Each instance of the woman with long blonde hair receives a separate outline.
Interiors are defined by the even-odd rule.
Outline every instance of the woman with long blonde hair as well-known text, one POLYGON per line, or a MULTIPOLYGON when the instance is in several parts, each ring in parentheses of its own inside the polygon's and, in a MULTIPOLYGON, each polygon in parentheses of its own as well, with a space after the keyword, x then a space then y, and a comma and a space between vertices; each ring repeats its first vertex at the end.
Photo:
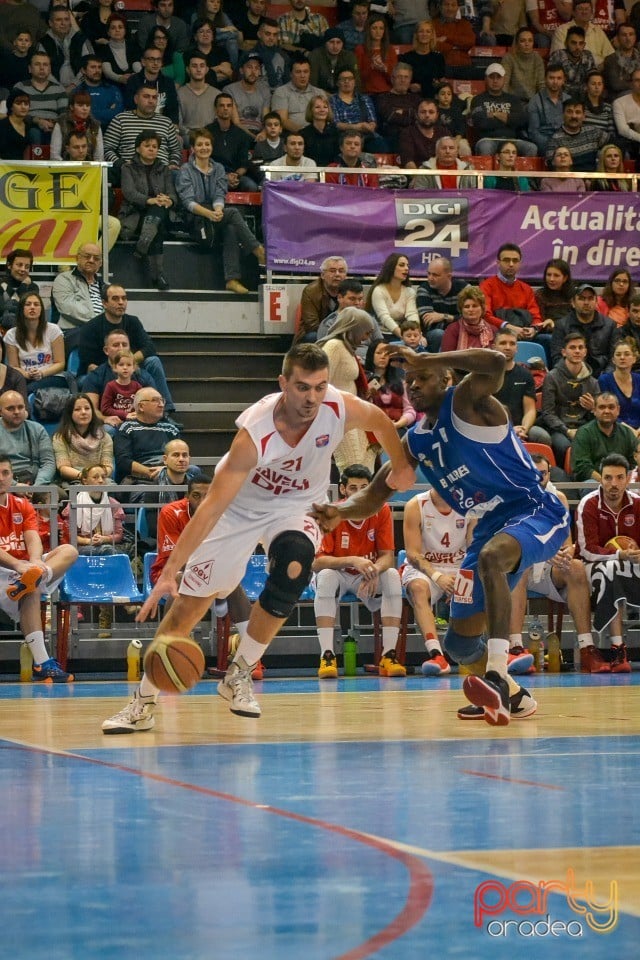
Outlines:
POLYGON ((413 71, 412 82, 410 88, 411 92, 419 92, 424 97, 433 98, 440 84, 446 79, 446 67, 444 57, 437 49, 437 41, 432 22, 424 19, 416 25, 413 42, 413 49, 402 55, 402 60, 410 65, 413 71))

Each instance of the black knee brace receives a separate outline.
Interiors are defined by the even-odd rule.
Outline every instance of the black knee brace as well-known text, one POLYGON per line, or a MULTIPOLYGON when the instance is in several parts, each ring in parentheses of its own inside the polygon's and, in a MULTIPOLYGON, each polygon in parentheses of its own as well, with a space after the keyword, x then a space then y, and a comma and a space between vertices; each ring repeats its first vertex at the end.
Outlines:
POLYGON ((271 543, 268 555, 269 560, 267 581, 259 599, 259 603, 265 611, 275 617, 288 619, 292 612, 298 599, 311 579, 313 562, 315 555, 313 544, 305 534, 295 530, 281 533, 271 543), (301 571, 297 577, 289 577, 288 568, 291 562, 299 563, 301 571))

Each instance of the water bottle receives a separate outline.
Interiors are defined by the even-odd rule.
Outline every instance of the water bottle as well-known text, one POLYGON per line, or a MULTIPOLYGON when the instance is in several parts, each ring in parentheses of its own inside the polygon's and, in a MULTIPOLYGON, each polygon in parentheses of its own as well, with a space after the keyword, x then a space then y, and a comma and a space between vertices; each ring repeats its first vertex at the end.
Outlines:
POLYGON ((30 682, 32 679, 33 657, 29 645, 24 641, 20 646, 19 656, 20 662, 20 682, 30 682))
POLYGON ((127 650, 127 680, 135 682, 140 681, 141 677, 141 666, 142 642, 138 639, 133 639, 129 644, 127 650))
POLYGON ((357 670, 357 644, 356 639, 350 635, 344 639, 343 646, 343 657, 344 675, 348 677, 356 676, 357 670))
POLYGON ((535 669, 541 672, 544 670, 544 630, 542 624, 539 619, 535 619, 531 624, 529 630, 528 648, 534 658, 535 669))
POLYGON ((562 660, 560 639, 557 634, 552 632, 547 636, 548 662, 548 669, 549 673, 557 673, 561 672, 561 664, 562 660))

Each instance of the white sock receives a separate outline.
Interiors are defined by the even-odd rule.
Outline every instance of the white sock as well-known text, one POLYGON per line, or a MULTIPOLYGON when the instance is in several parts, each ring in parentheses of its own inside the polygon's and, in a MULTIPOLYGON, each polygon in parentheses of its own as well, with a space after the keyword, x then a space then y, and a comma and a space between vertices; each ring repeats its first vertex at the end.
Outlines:
POLYGON ((383 626, 382 629, 383 647, 383 651, 386 652, 396 647, 398 638, 398 627, 392 626, 383 626))
POLYGON ((430 654, 434 651, 442 656, 442 650, 438 639, 430 635, 425 638, 425 645, 427 650, 430 654))
POLYGON ((516 694, 520 690, 520 686, 517 682, 511 675, 507 675, 506 679, 509 687, 509 695, 510 697, 516 694))
POLYGON ((235 623, 235 627, 241 639, 247 636, 248 620, 244 621, 235 623))
POLYGON ((511 650, 514 647, 519 647, 523 646, 522 641, 522 635, 519 633, 509 634, 509 646, 511 650))
POLYGON ((334 652, 334 627, 318 627, 317 630, 321 653, 321 655, 328 650, 334 652))
POLYGON ((142 699, 152 699, 156 702, 160 692, 156 686, 152 684, 146 674, 143 674, 138 691, 139 695, 142 699))
POLYGON ((25 641, 29 646, 33 659, 35 665, 39 665, 46 661, 49 657, 46 646, 42 630, 37 630, 25 636, 25 641))
POLYGON ((577 638, 580 649, 590 646, 594 645, 592 634, 590 632, 583 634, 578 634, 577 638))
POLYGON ((54 579, 54 575, 53 571, 51 567, 45 564, 46 570, 44 581, 44 585, 49 585, 54 579))
POLYGON ((268 648, 268 644, 263 644, 256 641, 247 633, 242 637, 234 658, 236 662, 241 656, 247 665, 251 667, 258 663, 268 648))
POLYGON ((505 678, 508 676, 507 669, 507 659, 509 647, 509 640, 502 638, 489 638, 487 643, 488 657, 486 671, 495 671, 505 678))
POLYGON ((622 636, 616 635, 610 637, 610 644, 612 647, 617 646, 622 646, 623 642, 622 636))

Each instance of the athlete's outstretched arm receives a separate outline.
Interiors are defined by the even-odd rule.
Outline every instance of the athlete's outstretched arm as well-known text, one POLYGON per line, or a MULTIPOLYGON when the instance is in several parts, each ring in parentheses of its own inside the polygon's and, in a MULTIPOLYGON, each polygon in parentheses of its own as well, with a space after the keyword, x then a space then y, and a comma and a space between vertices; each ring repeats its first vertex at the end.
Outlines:
POLYGON ((403 491, 411 488, 415 481, 415 472, 409 461, 395 426, 391 420, 381 409, 350 394, 343 393, 346 414, 345 431, 356 429, 373 432, 390 459, 390 469, 385 472, 385 482, 388 488, 403 491))
POLYGON ((478 379, 475 388, 478 396, 491 394, 497 391, 502 384, 506 360, 504 356, 497 351, 485 348, 473 348, 457 351, 451 351, 435 354, 418 354, 409 348, 403 346, 389 345, 388 350, 390 356, 404 360, 407 372, 416 372, 431 371, 440 368, 451 368, 464 371, 475 376, 469 379, 478 379))
MULTIPOLYGON (((364 489, 340 504, 313 504, 313 508, 310 514, 314 517, 325 532, 329 532, 335 528, 342 519, 362 520, 377 513, 385 502, 394 492, 389 486, 387 479, 391 471, 391 463, 387 462, 377 471, 369 485, 364 489)), ((415 468, 418 462, 411 456, 405 437, 402 441, 403 451, 410 465, 415 479, 415 468)))

